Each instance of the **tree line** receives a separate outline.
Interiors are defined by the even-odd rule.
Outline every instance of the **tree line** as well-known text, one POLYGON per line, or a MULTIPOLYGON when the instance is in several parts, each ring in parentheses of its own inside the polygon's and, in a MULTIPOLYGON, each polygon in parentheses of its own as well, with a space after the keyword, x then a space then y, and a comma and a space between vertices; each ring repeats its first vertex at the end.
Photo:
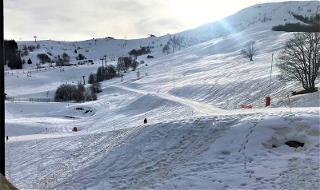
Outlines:
POLYGON ((20 55, 20 51, 18 51, 18 47, 17 43, 13 40, 5 40, 4 43, 4 54, 5 60, 4 64, 11 68, 12 69, 22 69, 22 67, 23 63, 20 55))
POLYGON ((272 30, 275 31, 297 32, 320 32, 320 14, 316 14, 313 16, 304 16, 291 13, 292 16, 299 21, 300 21, 305 24, 297 23, 287 23, 284 25, 279 25, 272 27, 272 30))

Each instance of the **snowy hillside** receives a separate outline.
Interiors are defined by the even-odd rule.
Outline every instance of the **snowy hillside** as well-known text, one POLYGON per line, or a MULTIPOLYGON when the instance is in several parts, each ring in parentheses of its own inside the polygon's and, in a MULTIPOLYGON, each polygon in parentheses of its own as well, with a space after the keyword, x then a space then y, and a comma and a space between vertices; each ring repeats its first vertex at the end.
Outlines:
MULTIPOLYGON (((291 33, 270 31, 272 26, 290 21, 295 22, 289 11, 305 15, 313 14, 319 5, 315 0, 311 2, 290 2, 263 4, 250 7, 219 22, 208 24, 195 29, 176 34, 185 38, 188 45, 168 55, 162 52, 163 45, 169 40, 170 36, 154 37, 132 40, 100 39, 76 42, 39 41, 40 47, 29 54, 26 58, 31 58, 33 63, 21 70, 8 70, 5 77, 6 93, 20 99, 6 102, 6 132, 9 138, 6 144, 6 159, 7 177, 20 189, 276 189, 320 189, 320 152, 319 92, 303 95, 291 96, 291 91, 301 89, 298 83, 285 83, 278 80, 279 71, 275 66, 270 76, 271 57, 274 53, 275 61, 286 41, 292 37, 291 33), (100 58, 107 55, 109 64, 116 64, 117 58, 140 46, 154 46, 151 50, 155 59, 147 59, 145 54, 137 59, 146 63, 139 65, 136 71, 128 71, 123 78, 116 78, 102 82, 102 92, 98 94, 98 100, 84 103, 60 102, 30 102, 23 98, 52 98, 57 87, 63 83, 74 84, 93 73, 101 64, 100 58), (35 69, 36 57, 39 52, 50 54, 54 57, 65 52, 71 56, 71 63, 77 63, 75 56, 80 53, 93 60, 96 64, 89 64, 35 69), (241 55, 241 49, 250 41, 255 41, 258 52, 252 63, 241 55), (290 141, 299 141, 304 147, 293 148, 286 145, 290 141), (272 100, 271 107, 264 108, 265 96, 270 96, 272 100), (241 104, 250 104, 254 109, 241 109, 241 104), (78 132, 71 132, 73 127, 78 127, 78 132), (148 118, 148 124, 143 124, 144 118, 148 118), (136 78, 139 70, 141 78, 136 78), (26 75, 31 72, 31 77, 26 75)), ((35 45, 35 42, 19 42, 19 46, 28 45, 35 45)))
POLYGON ((241 31, 253 25, 259 25, 268 26, 272 27, 280 24, 291 23, 295 23, 300 22, 293 17, 291 13, 300 15, 309 16, 316 13, 320 11, 320 6, 318 1, 309 1, 305 2, 293 1, 286 1, 288 2, 276 3, 258 4, 251 7, 246 8, 233 15, 221 20, 221 21, 206 24, 195 29, 187 31, 180 33, 180 35, 192 37, 193 36, 197 36, 195 41, 206 41, 215 37, 219 37, 227 35, 232 33, 241 31))
MULTIPOLYGON (((290 113, 287 109, 270 110, 259 114, 245 113, 240 114, 235 112, 230 115, 222 115, 207 117, 194 118, 154 124, 110 131, 88 132, 91 128, 87 125, 77 134, 68 133, 33 135, 12 138, 7 145, 7 176, 19 187, 23 189, 152 189, 279 189, 319 189, 319 123, 318 118, 319 108, 315 109, 297 109, 290 113), (296 149, 288 147, 284 143, 288 140, 298 140, 305 143, 304 147, 296 149)), ((62 122, 54 120, 45 119, 46 126, 59 128, 62 122)), ((73 120, 63 122, 65 126, 74 126, 73 120)), ((27 103, 19 108, 28 108, 27 103)), ((51 110, 48 107, 42 111, 51 110)))
POLYGON ((36 56, 40 53, 46 53, 52 58, 61 55, 65 52, 70 55, 72 59, 76 62, 75 57, 80 53, 89 59, 92 59, 99 63, 101 58, 107 55, 109 62, 117 57, 126 55, 130 50, 139 48, 141 46, 153 46, 152 53, 157 57, 163 55, 162 50, 164 46, 172 36, 177 36, 182 37, 184 46, 189 46, 210 40, 214 38, 221 37, 234 33, 242 31, 251 26, 265 26, 272 27, 280 24, 301 22, 293 17, 291 13, 307 16, 314 14, 319 10, 320 6, 318 1, 308 1, 306 2, 292 1, 280 3, 271 3, 260 5, 259 4, 242 10, 237 13, 222 20, 204 25, 194 29, 170 35, 171 34, 159 37, 152 37, 141 39, 130 40, 106 38, 102 39, 94 39, 85 41, 73 42, 50 41, 26 42, 18 42, 20 49, 23 45, 32 46, 40 45, 40 49, 37 49, 24 58, 26 60, 30 58, 34 65, 39 62, 36 56), (73 52, 77 49, 77 53, 73 52))

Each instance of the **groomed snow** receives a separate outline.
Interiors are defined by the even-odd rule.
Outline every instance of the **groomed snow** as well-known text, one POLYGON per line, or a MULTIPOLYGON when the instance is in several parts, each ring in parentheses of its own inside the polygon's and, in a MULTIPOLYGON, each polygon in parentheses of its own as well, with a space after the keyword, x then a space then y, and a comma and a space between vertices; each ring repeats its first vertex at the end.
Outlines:
MULTIPOLYGON (((224 23, 234 27, 238 30, 221 31, 218 27, 216 32, 208 34, 212 25, 206 25, 196 29, 176 34, 186 36, 190 41, 189 46, 169 55, 163 54, 161 44, 165 44, 169 36, 130 40, 99 39, 80 42, 66 42, 44 41, 38 42, 42 47, 29 55, 35 64, 37 52, 47 52, 56 55, 68 52, 75 63, 73 49, 80 47, 78 51, 97 63, 93 65, 87 65, 64 67, 64 72, 59 68, 34 69, 34 65, 25 66, 24 70, 7 70, 5 81, 7 95, 23 98, 53 98, 55 89, 63 83, 75 84, 90 73, 95 72, 100 63, 99 59, 105 55, 109 58, 108 63, 115 64, 116 58, 141 45, 153 45, 152 54, 156 58, 148 59, 144 56, 138 58, 146 63, 139 66, 141 78, 137 79, 137 71, 129 71, 122 80, 118 78, 102 82, 103 92, 99 94, 97 101, 82 103, 72 103, 13 101, 6 101, 6 133, 9 137, 6 146, 6 161, 7 177, 20 189, 269 189, 320 189, 320 152, 319 92, 304 95, 290 96, 292 90, 300 90, 299 83, 285 83, 278 80, 277 76, 279 72, 274 64, 270 82, 271 54, 276 58, 286 42, 293 34, 271 31, 271 27, 293 17, 287 13, 288 9, 306 14, 316 9, 317 2, 290 2, 265 4, 246 9, 233 16, 226 18, 224 23), (247 41, 255 40, 258 53, 252 63, 239 54, 247 41), (294 140, 305 143, 304 147, 294 148, 288 147, 284 142, 294 140), (264 98, 271 95, 272 106, 264 108, 264 98), (250 104, 254 108, 248 110, 240 109, 242 104, 250 104), (270 11, 273 19, 265 21, 261 19, 270 17, 270 11), (72 132, 72 127, 77 127, 80 132, 72 132), (27 77, 27 71, 32 71, 32 77, 27 77), (143 124, 143 118, 148 118, 148 124, 143 124), (191 40, 191 36, 198 36, 197 40, 191 40)), ((26 44, 34 44, 34 42, 19 42, 19 46, 26 44)))
POLYGON ((103 131, 91 133, 83 130, 77 134, 66 134, 34 135, 32 139, 25 137, 12 137, 7 144, 8 171, 7 176, 21 189, 52 189, 103 189, 107 188, 122 189, 243 189, 319 189, 319 142, 319 108, 304 110, 295 109, 291 111, 277 108, 273 111, 256 113, 247 113, 243 111, 234 114, 195 118, 159 123, 109 131, 103 131), (296 149, 283 144, 289 140, 297 140, 305 143, 304 147, 296 149))

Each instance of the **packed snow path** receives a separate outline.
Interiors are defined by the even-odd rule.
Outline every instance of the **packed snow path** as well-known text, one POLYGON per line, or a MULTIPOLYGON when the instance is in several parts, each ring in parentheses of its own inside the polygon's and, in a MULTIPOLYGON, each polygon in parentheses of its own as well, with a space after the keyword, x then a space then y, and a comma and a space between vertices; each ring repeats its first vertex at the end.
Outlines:
POLYGON ((182 104, 192 108, 195 111, 202 114, 208 115, 217 114, 221 109, 215 107, 207 104, 201 103, 184 98, 182 98, 168 94, 157 92, 147 92, 143 90, 140 90, 127 87, 118 85, 112 85, 115 87, 134 92, 146 95, 148 94, 160 97, 161 98, 165 99, 182 104))

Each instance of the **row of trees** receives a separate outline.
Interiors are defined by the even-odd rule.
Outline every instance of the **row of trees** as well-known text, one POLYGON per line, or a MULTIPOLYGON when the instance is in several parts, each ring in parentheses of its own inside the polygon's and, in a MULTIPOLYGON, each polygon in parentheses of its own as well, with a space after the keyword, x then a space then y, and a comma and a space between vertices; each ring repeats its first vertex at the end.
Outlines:
POLYGON ((151 48, 149 46, 143 47, 145 46, 141 46, 140 49, 134 49, 129 52, 128 53, 128 54, 136 59, 138 58, 136 57, 146 54, 151 53, 151 48))
POLYGON ((51 63, 55 62, 57 66, 68 66, 70 63, 70 57, 67 53, 63 53, 61 56, 59 55, 53 59, 52 59, 47 55, 49 54, 43 53, 39 54, 38 53, 37 58, 41 61, 39 62, 43 64, 46 63, 51 63))
POLYGON ((319 25, 320 23, 320 14, 318 13, 314 15, 307 17, 309 16, 304 16, 293 13, 291 13, 292 16, 298 20, 306 24, 313 25, 319 25))
POLYGON ((45 63, 51 63, 52 61, 50 57, 46 54, 44 53, 40 53, 42 54, 38 54, 37 57, 40 61, 40 63, 44 64, 45 63))
POLYGON ((287 23, 284 25, 280 25, 272 27, 272 30, 277 31, 296 32, 320 32, 320 14, 316 14, 312 16, 308 17, 309 16, 296 15, 298 14, 291 13, 292 16, 299 21, 300 21, 305 24, 295 23, 287 23))
POLYGON ((119 57, 117 63, 116 69, 120 76, 121 71, 122 72, 126 73, 131 67, 134 72, 137 67, 138 67, 139 63, 135 58, 131 57, 119 57))
POLYGON ((59 54, 55 59, 56 65, 59 66, 68 66, 70 63, 70 56, 66 53, 64 53, 60 56, 59 54))
POLYGON ((108 65, 104 67, 99 67, 97 70, 96 74, 90 74, 88 79, 88 83, 90 84, 94 84, 98 82, 104 81, 105 80, 109 80, 117 76, 117 72, 115 67, 112 65, 108 65))
POLYGON ((287 23, 284 25, 280 25, 272 27, 272 30, 274 31, 278 31, 295 32, 313 32, 315 31, 320 32, 320 25, 306 25, 298 23, 287 23))
POLYGON ((164 46, 162 50, 164 54, 165 53, 168 54, 172 52, 173 54, 177 49, 179 50, 184 47, 184 38, 180 36, 172 36, 174 37, 170 37, 170 38, 166 44, 164 46))
POLYGON ((97 100, 97 98, 96 91, 92 89, 94 88, 92 86, 89 88, 84 88, 86 87, 82 84, 75 85, 67 84, 62 84, 62 85, 58 87, 55 93, 55 98, 54 96, 55 101, 61 102, 66 101, 73 101, 80 102, 97 100))

